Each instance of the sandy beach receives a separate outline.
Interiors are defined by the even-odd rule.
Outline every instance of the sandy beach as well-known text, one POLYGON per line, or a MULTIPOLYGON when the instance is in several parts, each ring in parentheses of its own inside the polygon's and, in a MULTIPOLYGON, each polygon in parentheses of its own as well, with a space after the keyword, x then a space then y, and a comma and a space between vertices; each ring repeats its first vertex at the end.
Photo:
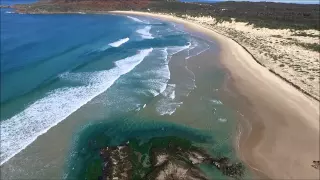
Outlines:
POLYGON ((229 38, 203 26, 183 19, 168 15, 128 11, 112 11, 113 14, 127 14, 153 17, 182 24, 191 30, 200 32, 218 42, 221 50, 220 59, 225 68, 230 72, 232 85, 243 97, 246 101, 247 106, 241 109, 245 116, 249 120, 251 127, 248 128, 245 124, 240 122, 239 127, 239 132, 240 138, 238 148, 240 157, 253 171, 256 175, 262 179, 319 179, 319 170, 312 167, 313 161, 319 161, 319 102, 310 98, 256 62, 252 55, 247 52, 243 47, 229 38))

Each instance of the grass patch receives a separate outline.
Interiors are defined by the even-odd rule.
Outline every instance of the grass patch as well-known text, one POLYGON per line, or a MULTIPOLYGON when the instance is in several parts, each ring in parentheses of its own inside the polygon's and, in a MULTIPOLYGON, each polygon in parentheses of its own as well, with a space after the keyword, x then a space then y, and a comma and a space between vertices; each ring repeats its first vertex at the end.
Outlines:
POLYGON ((313 51, 320 52, 320 44, 318 43, 295 43, 296 45, 301 46, 305 48, 313 51))

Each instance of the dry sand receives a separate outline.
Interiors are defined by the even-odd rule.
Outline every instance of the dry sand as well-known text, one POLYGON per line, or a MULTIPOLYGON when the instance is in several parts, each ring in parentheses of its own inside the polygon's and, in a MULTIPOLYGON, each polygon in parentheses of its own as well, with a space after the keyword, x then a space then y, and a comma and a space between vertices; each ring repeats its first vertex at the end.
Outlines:
POLYGON ((221 50, 221 60, 224 65, 231 75, 233 84, 236 89, 246 100, 248 108, 245 115, 249 120, 252 128, 239 129, 246 131, 241 133, 239 148, 240 157, 260 178, 283 179, 319 179, 319 170, 311 167, 313 160, 319 160, 319 102, 310 98, 283 80, 272 73, 266 68, 257 63, 253 57, 241 46, 236 42, 225 36, 215 32, 215 29, 211 29, 189 21, 169 15, 127 11, 114 11, 111 13, 138 15, 149 16, 175 22, 184 24, 187 28, 203 33, 219 43, 221 50))

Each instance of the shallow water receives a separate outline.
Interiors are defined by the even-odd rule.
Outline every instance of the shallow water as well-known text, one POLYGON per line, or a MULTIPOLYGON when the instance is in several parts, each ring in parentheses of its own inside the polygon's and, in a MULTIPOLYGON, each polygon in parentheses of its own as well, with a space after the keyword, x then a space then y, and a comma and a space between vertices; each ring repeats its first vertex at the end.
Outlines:
MULTIPOLYGON (((224 103, 220 96, 226 76, 218 61, 218 48, 214 42, 207 41, 185 30, 179 25, 143 17, 104 15, 30 15, 7 13, 8 9, 2 9, 1 34, 1 76, 1 170, 2 176, 9 179, 26 178, 68 178, 70 167, 75 160, 70 157, 79 150, 77 138, 95 132, 96 124, 103 124, 107 129, 98 131, 113 137, 115 142, 119 143, 125 141, 124 137, 142 127, 151 133, 150 138, 156 136, 152 130, 157 129, 172 135, 179 132, 166 131, 166 127, 174 126, 204 133, 214 140, 202 145, 208 150, 236 160, 233 145, 233 138, 235 130, 237 113, 224 103), (111 122, 115 122, 117 126, 111 135, 108 129, 111 122), (26 29, 21 33, 21 28, 26 29)), ((178 135, 192 141, 193 136, 185 132, 178 135)))

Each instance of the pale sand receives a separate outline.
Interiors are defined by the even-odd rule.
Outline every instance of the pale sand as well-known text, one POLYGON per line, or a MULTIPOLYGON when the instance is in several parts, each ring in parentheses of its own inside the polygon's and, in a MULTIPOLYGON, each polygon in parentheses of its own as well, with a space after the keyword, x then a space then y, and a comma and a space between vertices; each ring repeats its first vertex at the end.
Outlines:
POLYGON ((112 11, 111 13, 117 14, 138 15, 148 16, 183 24, 188 28, 205 34, 218 42, 221 49, 221 60, 224 65, 230 72, 235 87, 242 96, 247 99, 250 110, 245 116, 248 116, 252 126, 252 130, 248 138, 245 135, 241 136, 239 150, 240 158, 258 174, 262 178, 268 177, 274 179, 319 179, 319 171, 311 167, 312 161, 319 160, 319 102, 311 99, 272 73, 264 67, 258 64, 250 54, 241 46, 229 38, 203 26, 183 19, 168 15, 128 11, 112 11))

